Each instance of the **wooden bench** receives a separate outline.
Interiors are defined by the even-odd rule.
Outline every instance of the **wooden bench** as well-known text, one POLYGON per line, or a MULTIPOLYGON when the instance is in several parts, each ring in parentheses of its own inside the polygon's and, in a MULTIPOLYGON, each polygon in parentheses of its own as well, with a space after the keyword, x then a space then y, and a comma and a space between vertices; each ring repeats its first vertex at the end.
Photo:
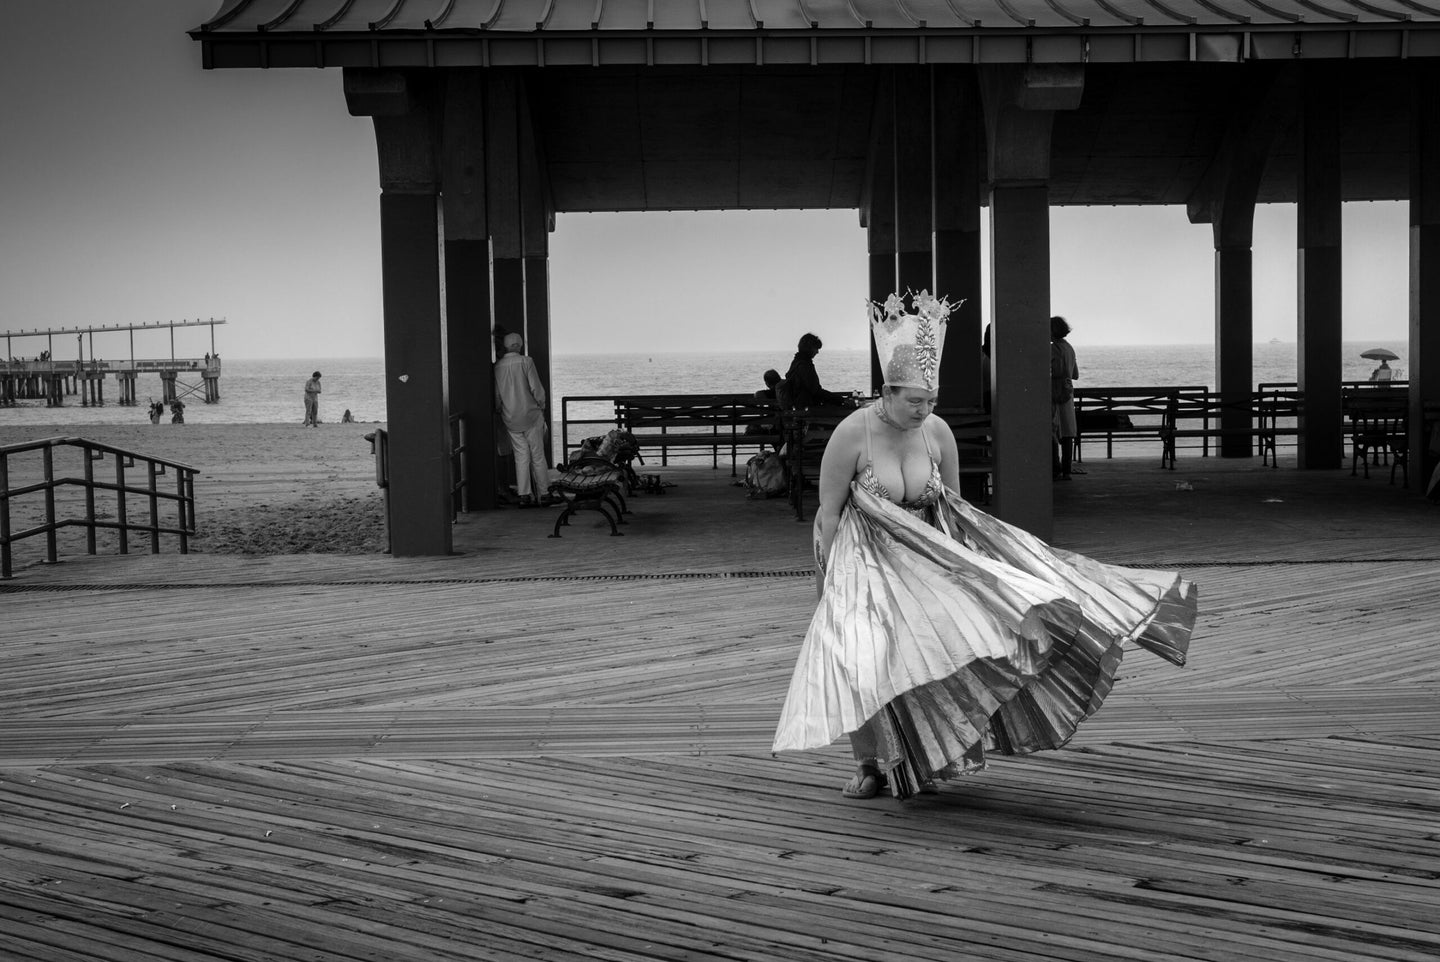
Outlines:
POLYGON ((1356 475, 1360 465, 1364 465, 1364 477, 1368 478, 1371 464, 1391 463, 1391 484, 1397 467, 1404 466, 1408 475, 1408 434, 1409 412, 1408 390, 1385 385, 1357 387, 1345 390, 1342 395, 1342 410, 1347 421, 1351 448, 1352 476, 1356 475))
POLYGON ((1104 387, 1076 389, 1074 395, 1078 434, 1075 453, 1076 460, 1083 460, 1082 451, 1085 440, 1105 440, 1106 458, 1113 458, 1115 442, 1144 441, 1160 441, 1171 399, 1202 394, 1207 390, 1204 386, 1142 386, 1138 387, 1104 387))
MULTIPOLYGON (((785 451, 790 479, 790 499, 797 521, 804 521, 803 494, 806 484, 818 478, 820 461, 825 447, 838 424, 855 409, 847 407, 820 407, 786 412, 785 419, 787 441, 785 451)), ((937 408, 936 412, 950 427, 957 443, 959 472, 962 482, 977 478, 979 498, 988 501, 993 470, 991 415, 980 410, 967 408, 937 408)))
POLYGON ((690 395, 657 395, 616 397, 614 401, 616 426, 631 433, 639 447, 642 462, 646 451, 658 451, 661 465, 666 465, 671 455, 711 454, 713 467, 718 469, 721 456, 728 450, 732 463, 732 477, 738 473, 738 462, 742 449, 779 446, 785 441, 779 412, 774 405, 760 400, 753 394, 694 394, 690 395))
POLYGON ((1178 441, 1189 438, 1200 439, 1202 456, 1209 456, 1211 440, 1242 437, 1255 444, 1263 462, 1277 468, 1276 446, 1278 438, 1299 436, 1296 421, 1301 411, 1302 402, 1298 392, 1247 391, 1236 401, 1223 400, 1218 392, 1205 391, 1197 394, 1178 395, 1170 401, 1161 430, 1162 450, 1162 467, 1174 470, 1178 441), (1240 412, 1234 420, 1245 422, 1245 426, 1224 425, 1225 416, 1240 412))

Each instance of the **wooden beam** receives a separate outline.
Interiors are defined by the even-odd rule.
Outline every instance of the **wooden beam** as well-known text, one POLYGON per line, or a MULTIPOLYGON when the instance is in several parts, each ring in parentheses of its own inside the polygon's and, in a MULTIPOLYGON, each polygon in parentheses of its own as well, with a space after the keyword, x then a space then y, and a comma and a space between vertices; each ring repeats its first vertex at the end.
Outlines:
POLYGON ((465 478, 465 509, 490 509, 496 507, 496 471, 493 364, 490 334, 491 325, 489 248, 486 219, 486 187, 484 153, 484 80, 480 70, 464 69, 448 72, 444 84, 441 166, 445 245, 446 354, 450 412, 464 415, 467 443, 462 459, 465 478))
POLYGON ((1341 389, 1342 302, 1340 124, 1341 85, 1332 65, 1313 63, 1304 65, 1301 123, 1302 129, 1297 211, 1298 254, 1297 367, 1298 388, 1304 393, 1303 415, 1299 421, 1298 460, 1301 468, 1338 469, 1344 461, 1344 430, 1341 389))
POLYGON ((993 413, 995 426, 995 514, 1043 538, 1050 538, 1054 521, 1051 444, 1050 357, 1050 240, 1048 219, 1051 134, 1054 110, 1077 107, 1084 84, 1083 70, 996 65, 980 68, 980 86, 986 120, 991 221, 993 413))
POLYGON ((375 99, 370 75, 359 75, 346 88, 350 110, 383 109, 373 120, 379 159, 383 301, 389 459, 387 510, 393 556, 449 555, 451 548, 451 473, 441 276, 441 253, 438 154, 438 106, 433 86, 412 76, 393 74, 385 78, 387 97, 375 99), (392 112, 401 102, 411 105, 407 113, 392 112))
POLYGON ((1440 400, 1440 103, 1440 70, 1433 61, 1411 64, 1412 149, 1410 183, 1410 209, 1409 416, 1409 484, 1414 490, 1424 491, 1437 462, 1424 418, 1424 403, 1440 400))

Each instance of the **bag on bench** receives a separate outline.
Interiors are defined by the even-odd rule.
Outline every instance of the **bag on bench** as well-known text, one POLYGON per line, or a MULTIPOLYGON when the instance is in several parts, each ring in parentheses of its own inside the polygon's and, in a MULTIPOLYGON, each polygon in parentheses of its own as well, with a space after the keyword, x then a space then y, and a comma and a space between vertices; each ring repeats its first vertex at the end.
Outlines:
POLYGON ((784 463, 777 451, 765 451, 751 457, 747 462, 744 485, 747 490, 747 497, 752 499, 771 498, 784 495, 788 490, 788 481, 784 463))

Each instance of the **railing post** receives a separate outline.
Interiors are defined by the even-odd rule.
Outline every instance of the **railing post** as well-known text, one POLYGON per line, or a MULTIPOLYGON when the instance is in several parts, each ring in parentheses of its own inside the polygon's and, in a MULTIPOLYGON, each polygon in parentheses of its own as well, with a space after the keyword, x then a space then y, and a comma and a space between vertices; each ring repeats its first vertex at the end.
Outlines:
POLYGON ((119 550, 121 554, 128 554, 128 526, 125 483, 125 468, 124 459, 119 453, 114 453, 115 463, 115 475, 117 491, 117 519, 119 526, 119 550))
POLYGON ((10 516, 8 458, 8 454, 0 450, 0 579, 9 579, 11 575, 10 516))
POLYGON ((160 550, 159 533, 159 522, 157 480, 156 463, 150 459, 147 463, 148 483, 148 496, 150 511, 150 522, 151 554, 158 554, 160 550))
POLYGON ((188 535, 191 528, 187 522, 190 511, 187 496, 187 477, 190 472, 177 468, 175 472, 177 484, 177 512, 180 531, 179 537, 180 553, 188 555, 188 535))
POLYGON ((54 472, 53 467, 53 448, 48 445, 43 450, 42 462, 45 485, 45 516, 47 544, 47 561, 51 564, 58 563, 58 551, 55 522, 54 472))
POLYGON ((82 446, 81 450, 84 463, 84 478, 86 513, 85 521, 87 554, 94 556, 97 552, 96 537, 94 479, 93 462, 91 449, 87 446, 82 446))

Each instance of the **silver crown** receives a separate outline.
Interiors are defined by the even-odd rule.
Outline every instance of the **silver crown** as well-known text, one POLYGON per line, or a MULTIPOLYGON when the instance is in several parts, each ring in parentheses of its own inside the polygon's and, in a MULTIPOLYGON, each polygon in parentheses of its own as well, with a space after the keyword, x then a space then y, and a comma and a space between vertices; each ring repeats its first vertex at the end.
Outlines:
POLYGON ((938 368, 949 314, 964 301, 952 303, 923 291, 909 294, 910 310, 906 310, 905 297, 897 293, 891 294, 883 304, 868 302, 872 332, 886 385, 894 387, 909 387, 933 391, 938 389, 938 368))

